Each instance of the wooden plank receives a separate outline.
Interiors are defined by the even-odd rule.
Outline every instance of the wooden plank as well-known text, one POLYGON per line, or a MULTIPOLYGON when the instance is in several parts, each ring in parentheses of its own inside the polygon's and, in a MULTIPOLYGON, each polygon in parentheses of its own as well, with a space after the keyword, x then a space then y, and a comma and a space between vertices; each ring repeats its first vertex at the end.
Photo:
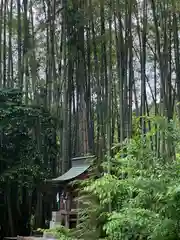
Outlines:
POLYGON ((66 214, 70 215, 77 214, 77 210, 69 210, 71 211, 64 210, 60 210, 60 213, 63 215, 68 215, 66 214))
POLYGON ((43 239, 43 237, 39 237, 29 236, 19 236, 15 237, 4 237, 5 240, 39 240, 43 239))
POLYGON ((16 240, 18 238, 16 237, 4 237, 4 239, 11 240, 16 240))

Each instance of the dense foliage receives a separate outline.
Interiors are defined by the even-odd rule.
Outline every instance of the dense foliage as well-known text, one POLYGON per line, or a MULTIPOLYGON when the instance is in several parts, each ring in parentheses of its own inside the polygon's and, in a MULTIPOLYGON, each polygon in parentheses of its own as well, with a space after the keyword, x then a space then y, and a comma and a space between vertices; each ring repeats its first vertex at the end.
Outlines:
POLYGON ((180 139, 180 131, 179 126, 173 121, 169 122, 164 119, 153 120, 156 125, 157 130, 153 129, 148 132, 145 136, 137 135, 123 144, 120 151, 109 161, 104 164, 104 172, 107 172, 100 178, 96 179, 87 180, 83 189, 81 199, 86 206, 84 211, 82 211, 82 222, 79 226, 78 235, 82 234, 83 239, 96 239, 103 238, 115 240, 133 240, 137 239, 168 240, 175 240, 180 239, 179 225, 180 219, 180 157, 179 153, 180 139), (153 139, 157 133, 163 134, 165 139, 171 139, 171 144, 174 144, 176 155, 175 159, 170 158, 166 155, 152 151, 151 144, 153 139), (111 165, 110 170, 110 174, 107 173, 109 162, 111 165))
POLYGON ((1 231, 14 235, 19 233, 29 234, 31 214, 37 215, 41 214, 40 218, 43 218, 42 213, 37 207, 37 203, 38 187, 44 179, 55 174, 56 158, 57 149, 56 144, 54 128, 54 122, 50 115, 45 111, 43 109, 31 106, 31 107, 22 104, 22 95, 21 91, 13 89, 9 89, 5 90, 0 90, 0 170, 0 197, 1 201, 0 206, 0 210, 1 214, 0 219, 1 231))

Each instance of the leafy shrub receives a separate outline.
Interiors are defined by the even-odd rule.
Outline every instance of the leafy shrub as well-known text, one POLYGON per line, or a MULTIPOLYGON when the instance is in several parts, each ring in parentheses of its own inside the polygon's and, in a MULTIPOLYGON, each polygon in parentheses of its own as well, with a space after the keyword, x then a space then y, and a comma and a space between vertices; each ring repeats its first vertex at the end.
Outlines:
MULTIPOLYGON (((175 240, 180 239, 180 160, 179 153, 180 133, 179 128, 175 122, 167 122, 166 119, 156 119, 156 123, 157 131, 153 128, 144 136, 139 135, 123 144, 120 151, 110 160, 111 170, 111 174, 104 174, 101 178, 94 180, 87 180, 83 189, 81 199, 86 206, 82 212, 82 220, 78 227, 79 233, 86 239, 94 239, 103 238, 117 240, 134 240, 138 239, 165 240, 175 240), (154 138, 157 137, 157 133, 163 140, 163 151, 158 150, 154 150, 154 138), (171 156, 168 154, 171 148, 171 156)), ((106 173, 108 163, 103 164, 106 173)))
POLYGON ((60 226, 52 229, 39 229, 37 230, 45 233, 47 234, 45 235, 48 235, 57 239, 62 240, 72 240, 70 233, 70 230, 64 227, 64 226, 60 226))

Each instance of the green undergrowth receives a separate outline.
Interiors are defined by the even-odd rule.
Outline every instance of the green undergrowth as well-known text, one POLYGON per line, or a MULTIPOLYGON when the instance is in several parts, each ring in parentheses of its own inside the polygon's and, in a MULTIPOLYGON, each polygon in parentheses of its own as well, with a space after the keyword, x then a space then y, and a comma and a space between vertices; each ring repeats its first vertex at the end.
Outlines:
POLYGON ((176 122, 171 121, 169 122, 165 119, 150 119, 155 127, 149 130, 145 137, 138 134, 131 139, 122 144, 117 154, 112 158, 107 158, 103 163, 103 176, 97 179, 93 178, 87 180, 82 183, 81 197, 78 199, 83 203, 84 208, 81 212, 81 223, 78 225, 76 233, 79 237, 87 240, 92 239, 125 240, 176 240, 180 239, 180 151, 180 134, 179 127, 176 122), (161 141, 159 147, 154 145, 156 141, 161 141), (108 173, 108 165, 110 168, 110 174, 108 173))
POLYGON ((72 240, 72 239, 76 240, 73 238, 72 237, 70 230, 64 227, 65 226, 60 226, 52 229, 38 229, 39 232, 45 233, 47 237, 49 236, 50 238, 53 237, 56 239, 63 240, 72 240))

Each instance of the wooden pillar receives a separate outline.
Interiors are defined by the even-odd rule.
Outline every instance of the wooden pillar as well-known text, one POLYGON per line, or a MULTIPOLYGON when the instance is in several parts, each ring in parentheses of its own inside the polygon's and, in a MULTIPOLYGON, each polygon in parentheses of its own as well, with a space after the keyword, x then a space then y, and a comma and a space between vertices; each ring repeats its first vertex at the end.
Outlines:
POLYGON ((66 197, 65 212, 65 227, 69 228, 69 219, 70 205, 70 200, 69 196, 70 198, 69 193, 67 190, 66 197))
MULTIPOLYGON (((77 208, 76 206, 77 214, 77 218, 76 225, 80 224, 79 223, 79 214, 80 202, 81 201, 77 200, 77 208)), ((77 194, 79 199, 79 194, 80 196, 79 192, 77 194)))

